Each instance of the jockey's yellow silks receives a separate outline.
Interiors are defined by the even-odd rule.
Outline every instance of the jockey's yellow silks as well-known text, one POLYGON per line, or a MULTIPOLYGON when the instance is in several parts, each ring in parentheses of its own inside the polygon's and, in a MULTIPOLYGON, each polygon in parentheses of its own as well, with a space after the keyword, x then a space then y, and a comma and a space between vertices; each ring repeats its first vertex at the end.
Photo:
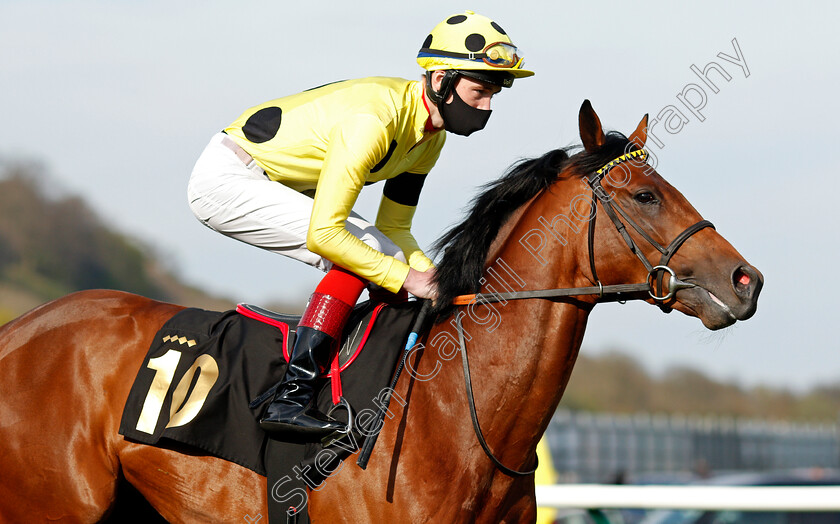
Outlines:
POLYGON ((445 132, 426 132, 425 127, 429 115, 422 100, 422 85, 418 82, 395 78, 376 77, 339 82, 294 95, 270 101, 247 110, 224 131, 250 154, 270 179, 301 192, 316 190, 307 241, 308 249, 395 293, 401 288, 410 267, 423 272, 434 265, 423 253, 410 231, 415 206, 400 204, 383 195, 375 225, 402 250, 408 261, 408 265, 373 249, 345 229, 345 223, 363 185, 392 178, 404 173, 426 175, 434 165, 445 142, 445 132))

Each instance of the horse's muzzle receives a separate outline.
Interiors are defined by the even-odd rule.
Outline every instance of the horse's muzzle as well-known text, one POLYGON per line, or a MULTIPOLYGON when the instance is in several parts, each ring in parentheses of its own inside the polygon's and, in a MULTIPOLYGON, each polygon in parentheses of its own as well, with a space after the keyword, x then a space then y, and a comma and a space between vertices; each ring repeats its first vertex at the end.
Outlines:
POLYGON ((758 298, 763 286, 763 275, 756 269, 749 265, 740 265, 734 269, 731 275, 732 288, 740 303, 730 305, 730 309, 737 320, 746 320, 753 316, 756 311, 758 298))

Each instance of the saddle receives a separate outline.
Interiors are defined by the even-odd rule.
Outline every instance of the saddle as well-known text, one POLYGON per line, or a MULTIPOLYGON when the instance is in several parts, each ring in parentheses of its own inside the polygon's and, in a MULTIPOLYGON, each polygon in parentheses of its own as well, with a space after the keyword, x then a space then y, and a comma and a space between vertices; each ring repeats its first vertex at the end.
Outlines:
MULTIPOLYGON (((364 347, 380 311, 386 304, 381 302, 370 310, 373 305, 369 301, 356 307, 348 320, 348 325, 355 325, 355 329, 343 333, 341 344, 332 359, 332 364, 329 370, 323 370, 323 376, 330 379, 333 405, 337 405, 342 402, 340 373, 353 363, 355 359, 364 347)), ((239 304, 236 309, 238 313, 280 329, 283 335, 282 356, 287 364, 290 360, 295 344, 296 330, 302 316, 277 313, 258 306, 247 304, 239 304)), ((260 405, 274 395, 276 387, 273 387, 249 403, 252 408, 260 405)))
POLYGON ((328 443, 293 444, 268 437, 257 425, 266 401, 273 395, 272 387, 283 377, 300 317, 275 313, 257 306, 241 305, 234 310, 219 313, 190 307, 174 315, 157 333, 135 378, 124 409, 119 432, 131 441, 164 447, 188 446, 246 467, 268 479, 269 523, 286 523, 290 507, 296 512, 293 522, 306 523, 307 489, 318 489, 360 446, 380 428, 364 427, 386 405, 391 393, 390 383, 419 305, 418 301, 394 305, 365 302, 356 307, 348 321, 335 359, 319 380, 317 400, 318 408, 353 428, 344 438, 328 443))

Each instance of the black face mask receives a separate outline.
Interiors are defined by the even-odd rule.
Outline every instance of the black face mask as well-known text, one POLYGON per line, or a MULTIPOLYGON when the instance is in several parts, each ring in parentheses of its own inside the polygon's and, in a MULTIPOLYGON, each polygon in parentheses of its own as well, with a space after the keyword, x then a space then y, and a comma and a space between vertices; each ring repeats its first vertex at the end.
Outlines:
POLYGON ((462 100, 454 88, 452 90, 453 100, 449 103, 440 104, 439 107, 444 123, 444 127, 446 130, 459 135, 468 136, 474 132, 484 128, 493 110, 485 110, 474 108, 462 100))

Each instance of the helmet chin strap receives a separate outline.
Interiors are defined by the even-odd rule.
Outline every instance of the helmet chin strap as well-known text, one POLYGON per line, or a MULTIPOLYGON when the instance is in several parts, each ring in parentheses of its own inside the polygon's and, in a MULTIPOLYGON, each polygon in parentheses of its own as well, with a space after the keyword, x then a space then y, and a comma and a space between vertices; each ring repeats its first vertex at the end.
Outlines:
POLYGON ((444 71, 444 76, 441 82, 440 89, 436 92, 432 86, 432 75, 435 71, 426 71, 426 93, 430 101, 432 101, 440 111, 454 88, 454 85, 459 75, 457 70, 448 69, 444 71))
POLYGON ((427 72, 427 80, 426 87, 428 96, 438 108, 446 130, 459 135, 468 136, 474 132, 484 128, 491 114, 491 110, 478 109, 468 104, 461 99, 454 85, 459 76, 464 75, 458 70, 446 70, 439 89, 436 93, 431 86, 431 74, 427 72), (447 103, 451 95, 453 100, 447 103))

